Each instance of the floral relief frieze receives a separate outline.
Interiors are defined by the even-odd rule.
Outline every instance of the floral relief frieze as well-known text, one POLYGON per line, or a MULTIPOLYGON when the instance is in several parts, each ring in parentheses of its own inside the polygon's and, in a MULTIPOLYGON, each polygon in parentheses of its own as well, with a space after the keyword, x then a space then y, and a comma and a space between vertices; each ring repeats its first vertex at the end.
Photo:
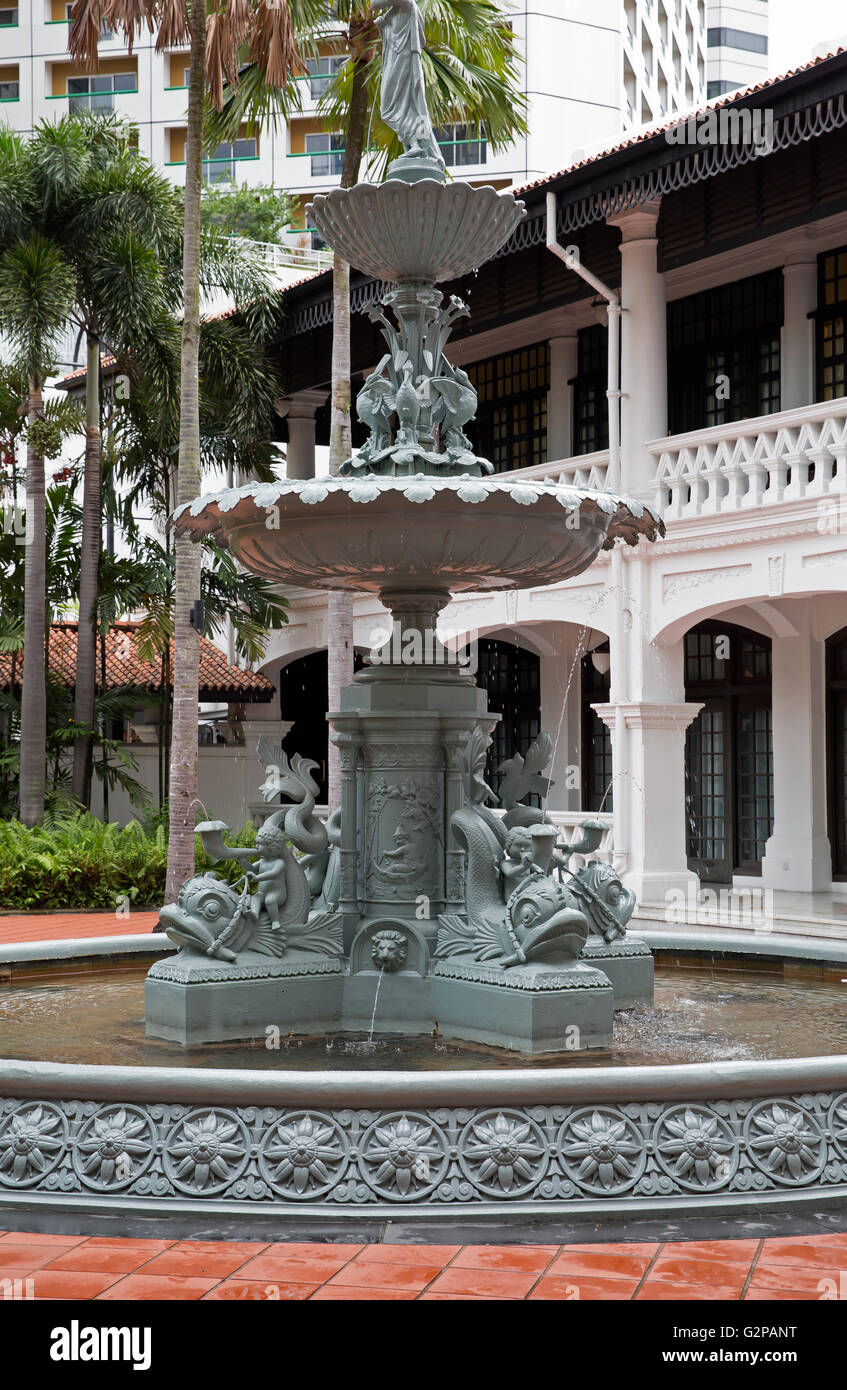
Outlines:
POLYGON ((707 1198, 711 1195, 800 1192, 847 1186, 847 1093, 737 1100, 505 1106, 370 1110, 176 1105, 80 1101, 7 1100, 0 1102, 0 1193, 79 1194, 91 1200, 169 1199, 279 1205, 316 1201, 336 1207, 505 1203, 512 1201, 541 1206, 655 1197, 707 1198))

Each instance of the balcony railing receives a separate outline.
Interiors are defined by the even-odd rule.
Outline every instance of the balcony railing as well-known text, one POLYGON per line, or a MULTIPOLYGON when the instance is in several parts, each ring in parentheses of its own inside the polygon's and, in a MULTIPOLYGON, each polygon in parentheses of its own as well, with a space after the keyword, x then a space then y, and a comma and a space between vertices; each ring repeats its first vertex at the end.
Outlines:
POLYGON ((502 473, 497 476, 525 480, 546 480, 563 483, 574 487, 601 490, 605 489, 609 460, 609 451, 605 450, 560 460, 552 460, 540 465, 522 468, 502 473))
POLYGON ((645 446, 658 462, 653 483, 655 503, 666 520, 722 513, 847 492, 847 397, 832 401, 720 425, 654 441, 645 446))

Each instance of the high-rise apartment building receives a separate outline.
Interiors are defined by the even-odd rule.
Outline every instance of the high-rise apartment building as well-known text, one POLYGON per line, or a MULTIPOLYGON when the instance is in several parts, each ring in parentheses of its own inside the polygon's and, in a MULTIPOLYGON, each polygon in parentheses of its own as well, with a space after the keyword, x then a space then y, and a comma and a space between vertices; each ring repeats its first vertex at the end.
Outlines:
MULTIPOLYGON (((543 0, 515 0, 510 17, 524 62, 521 80, 528 99, 529 134, 495 155, 481 130, 458 124, 438 132, 448 168, 473 182, 488 181, 500 186, 523 183, 562 167, 599 142, 703 102, 714 84, 721 88, 756 80, 765 63, 767 7, 763 0, 738 0, 733 6, 706 0, 543 0)), ((143 32, 130 55, 121 39, 104 31, 99 74, 89 74, 67 57, 69 0, 0 0, 0 117, 17 130, 30 130, 36 121, 79 109, 116 108, 138 124, 140 149, 179 183, 184 176, 188 52, 183 48, 156 54, 153 36, 143 32)), ((343 57, 330 36, 300 82, 301 110, 286 124, 241 136, 206 160, 205 177, 210 181, 269 182, 297 196, 297 225, 305 228, 305 210, 313 195, 337 182, 343 158, 342 137, 326 129, 316 110, 323 90, 343 57)))
POLYGON ((720 0, 707 0, 707 98, 711 100, 734 90, 756 84, 768 77, 768 0, 732 0, 732 4, 720 0))

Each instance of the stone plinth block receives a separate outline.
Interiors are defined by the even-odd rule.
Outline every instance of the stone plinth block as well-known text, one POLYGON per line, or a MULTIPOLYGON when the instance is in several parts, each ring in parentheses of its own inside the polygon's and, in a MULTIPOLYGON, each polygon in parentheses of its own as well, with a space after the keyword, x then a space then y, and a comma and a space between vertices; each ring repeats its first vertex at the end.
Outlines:
POLYGON ((654 969, 652 951, 646 942, 628 933, 625 938, 609 942, 598 936, 590 936, 581 954, 580 961, 603 972, 608 978, 614 990, 615 1000, 615 1009, 626 1009, 642 1004, 653 1005, 654 969))
POLYGON ((614 993, 608 978, 598 969, 582 964, 558 967, 533 964, 505 970, 455 958, 437 962, 431 971, 432 1007, 440 1031, 446 1036, 472 1040, 528 1054, 573 1051, 612 1045, 614 993))
POLYGON ((314 955, 288 956, 281 961, 246 950, 235 964, 195 955, 157 962, 148 974, 145 990, 146 1034, 191 1046, 202 1043, 265 1037, 270 1027, 278 1027, 281 1034, 319 1034, 340 1029, 345 969, 338 959, 314 955))

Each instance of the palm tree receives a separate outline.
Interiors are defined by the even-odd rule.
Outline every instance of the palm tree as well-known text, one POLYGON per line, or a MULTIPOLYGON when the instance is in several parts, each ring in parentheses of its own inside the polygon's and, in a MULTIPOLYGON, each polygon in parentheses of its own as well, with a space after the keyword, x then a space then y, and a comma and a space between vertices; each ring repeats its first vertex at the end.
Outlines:
MULTIPOLYGON (((518 85, 518 67, 506 4, 486 0, 419 0, 425 24, 424 70, 429 111, 437 127, 456 121, 481 128, 495 153, 526 131, 526 100, 518 85)), ((403 152, 396 134, 381 121, 378 111, 382 53, 371 0, 289 0, 300 51, 310 57, 321 40, 334 39, 348 59, 326 87, 318 107, 329 131, 342 133, 344 149, 341 187, 351 187, 358 181, 366 154, 377 153, 374 169, 383 175, 389 162, 403 152)), ((350 269, 336 252, 333 263, 333 320, 332 387, 329 461, 332 474, 352 452, 350 365, 350 269)), ((289 81, 281 91, 269 88, 257 63, 240 72, 238 82, 227 89, 220 110, 210 114, 206 136, 211 147, 236 136, 242 124, 261 125, 287 115, 301 104, 297 82, 289 81)), ((328 700, 330 711, 339 707, 341 689, 353 679, 353 593, 332 593, 328 600, 328 700)), ((328 765, 328 800, 331 811, 340 804, 340 751, 330 742, 328 765)))
MULTIPOLYGON (((188 502, 201 490, 200 418, 198 364, 200 329, 200 261, 203 130, 207 93, 215 106, 221 103, 224 80, 237 84, 240 51, 245 44, 269 88, 282 87, 301 65, 286 0, 212 0, 209 13, 207 0, 73 0, 68 50, 96 72, 101 28, 107 17, 111 30, 121 32, 130 44, 144 26, 157 30, 157 51, 190 43, 190 55, 186 149, 183 260, 183 308, 180 385, 180 425, 177 503, 188 502)), ((197 701, 199 658, 199 636, 190 623, 190 614, 200 591, 201 551, 185 538, 175 539, 175 655, 173 689, 174 700, 167 894, 174 896, 194 871, 194 808, 197 796, 197 701)))
MULTIPOLYGON (((73 299, 73 274, 59 247, 23 223, 20 236, 9 244, 0 258, 0 324, 11 341, 27 381, 25 595, 23 681, 20 738, 20 819, 30 827, 43 817, 45 789, 45 751, 47 727, 46 664, 46 509, 45 454, 52 450, 51 425, 44 419, 43 386, 51 365, 53 351, 66 322, 73 299)), ((26 154, 22 144, 19 148, 21 166, 26 166, 26 154)), ((28 203, 21 204, 22 219, 29 209, 28 203)))
MULTIPOLYGON (((75 722, 80 731, 92 728, 96 685, 96 628, 97 582, 101 540, 100 359, 104 345, 117 356, 146 346, 149 370, 155 370, 155 352, 151 351, 166 312, 176 310, 179 301, 178 258, 181 242, 181 218, 178 196, 170 183, 130 148, 131 126, 111 115, 65 117, 54 124, 40 123, 29 145, 41 228, 61 249, 76 278, 71 323, 86 340, 85 457, 79 593, 79 620, 75 692, 75 722)), ((72 795, 87 806, 90 794, 92 735, 81 732, 73 747, 72 795)))

